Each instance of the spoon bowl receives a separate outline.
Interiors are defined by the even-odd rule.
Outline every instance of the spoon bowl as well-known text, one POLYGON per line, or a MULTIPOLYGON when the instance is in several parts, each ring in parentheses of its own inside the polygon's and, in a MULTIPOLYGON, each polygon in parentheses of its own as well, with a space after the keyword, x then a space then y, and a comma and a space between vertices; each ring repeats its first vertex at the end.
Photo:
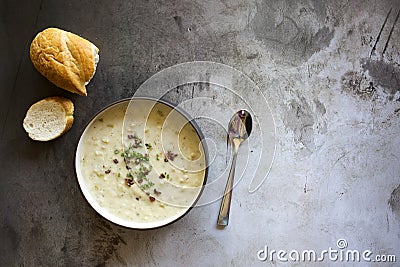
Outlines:
POLYGON ((241 109, 237 112, 231 119, 229 123, 228 130, 228 135, 231 140, 234 138, 242 139, 243 141, 247 139, 251 132, 252 128, 252 119, 250 113, 246 110, 241 109))

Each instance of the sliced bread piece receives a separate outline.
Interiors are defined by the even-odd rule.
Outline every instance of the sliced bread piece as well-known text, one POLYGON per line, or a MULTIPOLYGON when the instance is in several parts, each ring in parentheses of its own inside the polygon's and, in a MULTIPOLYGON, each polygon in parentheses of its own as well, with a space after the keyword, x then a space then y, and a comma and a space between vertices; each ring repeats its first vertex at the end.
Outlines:
POLYGON ((23 122, 23 127, 31 139, 39 141, 47 141, 52 140, 62 135, 70 129, 73 123, 74 117, 73 119, 74 106, 71 100, 61 97, 55 96, 57 97, 48 97, 33 104, 28 110, 23 122))
POLYGON ((57 86, 68 91, 82 95, 87 95, 86 86, 95 74, 97 64, 99 60, 99 49, 91 42, 73 33, 56 28, 47 28, 36 35, 31 44, 30 49, 30 57, 33 64, 40 73, 57 86))

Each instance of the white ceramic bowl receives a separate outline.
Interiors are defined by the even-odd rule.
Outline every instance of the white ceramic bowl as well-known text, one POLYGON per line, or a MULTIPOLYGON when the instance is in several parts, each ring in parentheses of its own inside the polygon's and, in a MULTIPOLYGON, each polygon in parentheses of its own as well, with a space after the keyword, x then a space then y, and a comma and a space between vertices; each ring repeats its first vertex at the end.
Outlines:
MULTIPOLYGON (((178 220, 187 214, 193 206, 194 207, 202 192, 202 188, 206 184, 208 169, 207 170, 208 160, 207 150, 204 142, 200 142, 200 149, 203 154, 205 163, 204 170, 202 186, 198 193, 194 198, 190 200, 190 205, 180 208, 179 212, 161 220, 151 221, 140 221, 130 220, 117 215, 113 212, 110 212, 109 208, 105 208, 98 200, 99 198, 94 195, 93 190, 88 187, 93 188, 88 179, 89 175, 85 174, 85 168, 90 168, 94 167, 92 165, 86 166, 87 162, 83 163, 84 153, 84 147, 87 152, 87 145, 84 145, 89 130, 96 122, 105 116, 114 109, 129 104, 132 99, 124 99, 109 105, 96 114, 92 120, 88 123, 81 136, 76 150, 75 165, 77 178, 81 191, 88 202, 95 210, 100 215, 110 221, 121 226, 136 229, 152 229, 164 226, 172 223, 178 220)), ((184 111, 177 109, 171 104, 164 101, 151 99, 152 98, 138 98, 134 101, 140 101, 142 100, 153 104, 163 105, 174 110, 176 115, 184 118, 193 128, 199 140, 203 140, 204 138, 199 127, 193 121, 184 111)), ((138 112, 139 114, 143 110, 135 110, 135 106, 129 105, 129 111, 138 112)), ((107 179, 107 172, 98 179, 107 179)), ((89 179, 97 179, 96 177, 89 179)))

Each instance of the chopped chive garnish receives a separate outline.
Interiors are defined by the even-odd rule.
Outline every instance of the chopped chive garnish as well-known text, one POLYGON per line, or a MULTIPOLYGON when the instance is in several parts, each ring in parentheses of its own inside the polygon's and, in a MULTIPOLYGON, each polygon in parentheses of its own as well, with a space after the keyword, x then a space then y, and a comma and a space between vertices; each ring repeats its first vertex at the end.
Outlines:
POLYGON ((154 182, 153 184, 150 180, 149 182, 140 186, 140 187, 142 190, 146 190, 152 187, 153 185, 154 187, 154 182))
POLYGON ((149 150, 153 146, 149 143, 143 144, 141 139, 135 135, 130 134, 127 138, 132 140, 128 148, 125 148, 121 154, 124 158, 125 163, 128 170, 131 169, 131 171, 125 176, 133 179, 139 183, 142 190, 146 190, 155 185, 153 184, 147 176, 151 172, 152 168, 149 161, 149 154, 145 153, 143 154, 137 151, 137 149, 145 145, 149 150), (136 165, 129 165, 134 164, 136 165))

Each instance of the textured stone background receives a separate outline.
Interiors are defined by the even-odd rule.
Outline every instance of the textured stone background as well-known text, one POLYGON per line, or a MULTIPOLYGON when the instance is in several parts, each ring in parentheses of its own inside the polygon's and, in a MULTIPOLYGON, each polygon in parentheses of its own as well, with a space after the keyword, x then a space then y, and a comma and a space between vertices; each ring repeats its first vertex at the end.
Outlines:
POLYGON ((346 238, 349 249, 370 250, 377 254, 394 254, 400 262, 400 25, 398 18, 400 1, 223 1, 57 1, 43 0, 17 1, 1 0, 0 5, 1 84, 0 127, 0 266, 260 266, 268 264, 257 260, 257 251, 267 246, 272 249, 312 249, 319 251, 335 246, 338 238, 346 238), (121 98, 128 97, 150 76, 169 66, 191 60, 208 60, 227 64, 247 74, 261 89, 267 98, 275 119, 277 143, 276 157, 268 179, 256 193, 250 194, 240 184, 235 190, 231 223, 224 231, 215 227, 219 202, 192 210, 185 218, 165 228, 149 231, 135 231, 116 226, 99 217, 85 201, 79 190, 74 171, 74 153, 82 128, 101 107, 121 98), (29 44, 37 32, 49 26, 55 26, 80 34, 100 47, 100 64, 93 80, 88 87, 89 97, 81 97, 55 88, 33 68, 29 58, 29 44), (55 94, 70 97, 75 103, 76 120, 68 135, 49 143, 37 143, 28 139, 21 126, 27 107, 41 98, 55 94))

